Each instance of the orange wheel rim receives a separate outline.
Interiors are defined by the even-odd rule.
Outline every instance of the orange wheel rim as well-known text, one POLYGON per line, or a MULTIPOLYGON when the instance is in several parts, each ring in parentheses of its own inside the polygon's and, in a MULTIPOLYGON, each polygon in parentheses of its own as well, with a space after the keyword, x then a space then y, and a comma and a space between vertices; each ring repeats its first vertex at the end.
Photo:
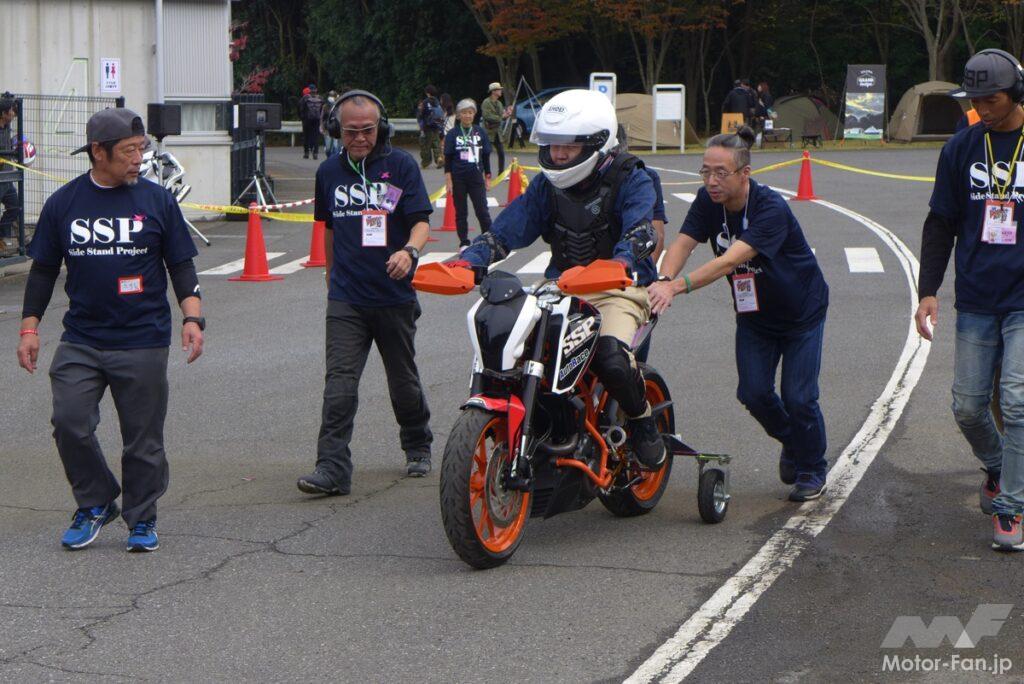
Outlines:
MULTIPOLYGON (((638 476, 642 479, 631 487, 631 491, 638 500, 646 501, 654 497, 660 489, 666 473, 668 463, 667 458, 662 467, 656 471, 641 469, 634 466, 634 477, 638 476)), ((664 394, 656 383, 649 381, 645 381, 646 389, 646 397, 652 407, 664 400, 664 394)), ((664 432, 668 431, 669 427, 663 413, 657 419, 659 431, 664 432)))
POLYGON ((497 484, 506 459, 507 449, 507 418, 495 416, 482 430, 475 449, 469 481, 470 508, 478 539, 489 552, 500 553, 512 547, 521 534, 530 510, 530 495, 526 492, 502 490, 497 484))

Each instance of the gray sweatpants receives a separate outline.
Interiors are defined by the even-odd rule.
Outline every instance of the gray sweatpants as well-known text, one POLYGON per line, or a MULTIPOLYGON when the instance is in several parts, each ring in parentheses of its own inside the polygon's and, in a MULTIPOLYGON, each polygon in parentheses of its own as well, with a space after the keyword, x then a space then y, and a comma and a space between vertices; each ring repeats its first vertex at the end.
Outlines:
POLYGON ((78 508, 104 505, 120 496, 122 490, 107 464, 95 433, 100 420, 99 403, 108 386, 119 418, 122 443, 123 516, 129 527, 156 516, 156 500, 166 492, 169 481, 169 469, 163 445, 163 429, 168 399, 167 365, 169 348, 125 350, 100 350, 84 345, 62 342, 56 351, 50 370, 53 399, 53 436, 78 508))

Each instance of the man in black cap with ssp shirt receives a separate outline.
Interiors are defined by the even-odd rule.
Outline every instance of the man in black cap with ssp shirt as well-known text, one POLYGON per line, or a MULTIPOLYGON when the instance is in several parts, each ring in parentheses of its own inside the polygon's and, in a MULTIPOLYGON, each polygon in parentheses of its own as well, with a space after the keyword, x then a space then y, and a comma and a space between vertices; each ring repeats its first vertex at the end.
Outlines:
POLYGON ((1021 516, 1024 511, 1024 275, 1024 233, 1020 232, 1024 188, 1024 70, 1016 58, 1002 50, 988 49, 975 54, 965 65, 963 88, 950 94, 970 100, 981 121, 956 133, 946 144, 940 153, 930 208, 923 228, 918 307, 915 318, 919 334, 931 340, 939 309, 937 294, 955 244, 955 340, 952 411, 957 424, 985 472, 980 491, 980 509, 993 520, 992 547, 998 550, 1024 550, 1021 516), (1001 366, 1000 399, 1005 433, 997 431, 990 406, 996 369, 1001 366))
POLYGON ((172 330, 167 294, 168 273, 184 317, 180 342, 190 364, 202 353, 205 322, 201 315, 200 289, 192 257, 197 254, 174 196, 157 184, 138 178, 147 138, 141 116, 125 108, 98 111, 87 122, 87 144, 73 153, 87 152, 93 167, 53 193, 44 204, 28 253, 34 261, 26 285, 18 357, 20 365, 32 374, 36 370, 40 344, 38 325, 49 302, 62 263, 67 266, 66 292, 71 302, 63 320, 64 331, 50 366, 53 436, 78 508, 61 542, 66 549, 83 549, 95 540, 102 527, 119 516, 117 501, 122 489, 107 464, 95 434, 99 419, 99 403, 108 386, 118 414, 122 439, 123 517, 129 528, 127 551, 156 551, 156 502, 167 490, 170 475, 162 438, 168 398, 167 362, 172 330))

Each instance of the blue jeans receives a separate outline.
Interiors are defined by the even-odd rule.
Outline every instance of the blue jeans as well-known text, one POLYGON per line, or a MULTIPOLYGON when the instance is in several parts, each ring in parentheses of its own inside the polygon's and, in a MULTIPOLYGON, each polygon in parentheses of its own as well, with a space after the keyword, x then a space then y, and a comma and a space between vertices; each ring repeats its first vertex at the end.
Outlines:
POLYGON ((329 158, 335 154, 338 154, 340 150, 340 141, 330 135, 324 134, 325 157, 329 158))
POLYGON ((767 334, 738 324, 736 334, 736 357, 739 380, 737 397, 770 436, 782 444, 789 459, 793 461, 797 476, 807 476, 823 482, 827 471, 825 425, 818 402, 819 394, 818 380, 820 369, 825 319, 801 333, 767 334), (781 397, 775 392, 775 375, 781 359, 782 364, 781 397))
POLYGON ((975 455, 988 471, 1001 473, 1000 493, 993 502, 993 512, 1014 515, 1024 513, 1024 312, 994 315, 957 312, 952 409, 957 423, 975 455), (1000 386, 1000 407, 1002 411, 1005 434, 1001 436, 994 423, 990 407, 995 369, 1001 363, 1002 367, 1000 386))

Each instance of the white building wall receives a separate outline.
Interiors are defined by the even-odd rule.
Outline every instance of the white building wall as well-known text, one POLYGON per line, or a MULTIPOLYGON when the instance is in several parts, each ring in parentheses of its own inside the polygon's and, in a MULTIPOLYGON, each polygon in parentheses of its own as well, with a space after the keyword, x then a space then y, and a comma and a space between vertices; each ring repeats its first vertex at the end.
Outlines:
MULTIPOLYGON (((145 117, 147 104, 156 100, 155 57, 155 2, 151 0, 0 0, 0 26, 5 37, 3 56, 0 60, 0 91, 43 94, 125 98, 125 106, 145 117), (102 58, 119 58, 122 72, 121 93, 100 92, 102 58)), ((164 51, 166 100, 170 101, 206 103, 204 107, 214 107, 213 101, 230 101, 232 84, 231 65, 228 55, 230 0, 164 0, 164 51)), ((187 169, 186 180, 194 187, 188 201, 213 204, 230 204, 230 136, 227 131, 183 131, 183 135, 166 138, 165 142, 187 169)), ((203 116, 183 117, 183 122, 211 119, 203 116)))

